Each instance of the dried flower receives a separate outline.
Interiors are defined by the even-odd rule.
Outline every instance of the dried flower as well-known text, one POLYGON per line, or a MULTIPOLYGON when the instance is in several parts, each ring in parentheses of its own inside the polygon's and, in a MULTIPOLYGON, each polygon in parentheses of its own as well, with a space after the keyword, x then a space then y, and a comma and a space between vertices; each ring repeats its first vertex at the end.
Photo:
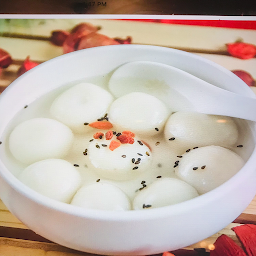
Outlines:
POLYGON ((29 56, 27 56, 27 57, 22 64, 17 73, 18 75, 19 76, 23 74, 29 70, 33 68, 38 65, 39 65, 38 63, 31 61, 29 56))
POLYGON ((6 51, 0 48, 0 68, 6 68, 12 63, 12 59, 9 53, 6 51))
POLYGON ((63 52, 66 53, 72 52, 77 50, 77 48, 82 37, 86 36, 91 33, 95 32, 99 29, 98 28, 88 23, 81 23, 77 25, 72 29, 70 34, 66 39, 63 44, 63 52))
POLYGON ((241 70, 233 70, 232 72, 245 82, 248 86, 255 86, 255 81, 251 75, 251 74, 248 73, 248 72, 241 70))
POLYGON ((240 241, 248 256, 251 256, 256 255, 256 243, 255 239, 256 229, 256 225, 251 224, 247 224, 245 225, 237 226, 232 228, 232 229, 236 234, 240 241))
POLYGON ((56 31, 52 31, 50 39, 50 42, 55 45, 59 46, 63 46, 64 43, 67 38, 70 34, 69 32, 62 30, 54 30, 56 31))
POLYGON ((213 256, 225 255, 226 256, 246 256, 246 255, 242 249, 242 248, 237 245, 231 238, 224 234, 217 238, 217 239, 215 243, 214 244, 214 250, 211 250, 210 255, 213 256))
POLYGON ((127 36, 127 38, 125 39, 118 38, 114 38, 114 40, 118 42, 120 44, 131 44, 132 40, 132 37, 131 36, 127 36))
POLYGON ((242 59, 248 59, 253 58, 256 54, 256 48, 254 45, 246 43, 240 42, 234 42, 236 43, 227 44, 227 50, 229 54, 235 57, 242 59))
POLYGON ((115 40, 105 35, 104 35, 97 33, 94 32, 82 37, 77 45, 77 50, 85 49, 94 47, 112 45, 118 45, 119 43, 115 40))

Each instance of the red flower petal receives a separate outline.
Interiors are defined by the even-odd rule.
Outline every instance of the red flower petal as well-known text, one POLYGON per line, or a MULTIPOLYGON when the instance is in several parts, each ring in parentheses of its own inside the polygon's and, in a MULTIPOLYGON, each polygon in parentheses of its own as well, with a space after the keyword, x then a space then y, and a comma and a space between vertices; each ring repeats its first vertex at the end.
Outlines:
POLYGON ((98 28, 88 23, 80 23, 72 29, 70 34, 66 39, 63 44, 63 52, 66 53, 72 52, 77 50, 77 46, 78 46, 81 39, 83 37, 98 30, 98 28))
POLYGON ((116 38, 113 39, 116 40, 118 43, 123 44, 131 44, 132 40, 132 37, 128 36, 127 37, 126 39, 116 38))
POLYGON ((86 36, 83 36, 79 42, 77 46, 77 50, 85 49, 94 47, 112 45, 118 45, 119 43, 115 40, 104 35, 97 33, 91 33, 86 36))
POLYGON ((246 256, 245 252, 243 251, 241 247, 240 247, 230 238, 226 235, 225 236, 224 234, 217 238, 217 239, 214 244, 215 248, 215 249, 210 251, 210 256, 246 256))
POLYGON ((39 65, 38 63, 31 61, 30 62, 30 57, 28 56, 24 61, 21 66, 17 73, 18 75, 19 76, 23 74, 29 70, 33 68, 38 65, 39 65))
POLYGON ((171 253, 166 251, 166 252, 163 253, 162 256, 175 256, 175 255, 171 253))
POLYGON ((56 30, 51 33, 50 42, 55 45, 59 46, 63 46, 64 43, 67 38, 70 34, 69 32, 62 30, 56 30))
POLYGON ((237 43, 227 44, 227 50, 229 54, 235 57, 242 59, 248 59, 253 58, 256 54, 256 48, 254 45, 246 43, 240 42, 235 42, 237 43))
POLYGON ((74 27, 71 31, 72 34, 76 33, 82 36, 82 35, 86 35, 92 32, 96 32, 98 29, 97 27, 89 23, 80 23, 74 27))
POLYGON ((0 68, 6 68, 12 63, 12 59, 9 53, 6 51, 0 48, 0 68))
POLYGON ((236 234, 242 244, 245 251, 248 255, 249 256, 255 256, 256 254, 256 225, 250 224, 245 224, 247 225, 243 225, 232 228, 232 229, 236 234))
POLYGON ((249 73, 242 70, 236 70, 232 71, 232 72, 245 82, 248 86, 253 86, 255 85, 255 81, 251 75, 249 73))

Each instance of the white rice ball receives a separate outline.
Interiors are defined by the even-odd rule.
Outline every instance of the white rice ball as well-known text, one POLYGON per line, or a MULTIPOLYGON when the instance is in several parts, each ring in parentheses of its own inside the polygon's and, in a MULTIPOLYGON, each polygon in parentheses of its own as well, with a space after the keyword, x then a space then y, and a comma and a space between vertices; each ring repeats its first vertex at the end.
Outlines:
POLYGON ((134 199, 133 204, 133 209, 138 210, 144 209, 155 208, 171 205, 186 201, 198 196, 198 194, 195 188, 183 181, 175 178, 161 178, 151 184, 140 191, 138 193, 134 199))
POLYGON ((166 124, 164 132, 166 141, 168 141, 169 145, 173 147, 181 148, 182 151, 195 147, 199 147, 211 145, 221 146, 225 147, 229 147, 234 146, 238 139, 238 129, 235 123, 232 118, 228 117, 204 114, 200 113, 190 112, 176 112, 170 116, 166 124))
POLYGON ((21 173, 19 177, 20 181, 32 189, 41 194, 48 197, 64 203, 70 203, 73 196, 81 185, 81 178, 79 173, 77 169, 70 163, 64 160, 60 159, 47 159, 35 163, 29 166, 21 173))
POLYGON ((34 163, 34 162, 49 158, 62 158, 66 156, 70 149, 72 145, 74 137, 72 131, 68 127, 61 123, 55 120, 46 118, 35 118, 23 122, 18 125, 14 129, 11 133, 9 139, 9 147, 11 152, 16 159, 23 163, 28 164, 34 163))
POLYGON ((140 174, 145 172, 149 169, 151 161, 151 154, 149 148, 143 143, 139 144, 136 138, 133 144, 122 144, 117 148, 113 151, 108 148, 112 140, 107 140, 104 138, 100 139, 95 139, 89 144, 87 156, 89 159, 88 163, 88 167, 92 169, 102 177, 113 180, 128 180, 136 178, 140 174))
POLYGON ((180 160, 176 170, 175 171, 178 177, 196 188, 199 193, 202 194, 214 189, 224 183, 239 171, 243 167, 244 163, 243 159, 239 155, 228 149, 218 146, 208 146, 192 150, 189 152, 184 154, 180 160))
POLYGON ((120 189, 114 185, 106 183, 100 182, 95 182, 94 184, 86 185, 80 188, 75 195, 71 203, 73 205, 79 206, 87 209, 108 210, 117 211, 121 211, 130 210, 131 208, 130 202, 128 198, 124 192, 120 189))
POLYGON ((163 102, 151 95, 144 93, 138 92, 134 92, 123 96, 119 98, 112 103, 110 107, 109 114, 109 119, 112 124, 119 130, 130 130, 138 134, 149 135, 155 135, 161 132, 168 117, 169 111, 163 102))
POLYGON ((76 85, 65 91, 61 94, 54 100, 50 109, 50 112, 52 116, 72 129, 75 133, 84 133, 93 129, 87 125, 83 125, 86 123, 89 123, 97 121, 97 119, 102 118, 106 114, 109 107, 113 100, 113 96, 108 92, 102 88, 96 85, 89 83, 81 83, 76 85))

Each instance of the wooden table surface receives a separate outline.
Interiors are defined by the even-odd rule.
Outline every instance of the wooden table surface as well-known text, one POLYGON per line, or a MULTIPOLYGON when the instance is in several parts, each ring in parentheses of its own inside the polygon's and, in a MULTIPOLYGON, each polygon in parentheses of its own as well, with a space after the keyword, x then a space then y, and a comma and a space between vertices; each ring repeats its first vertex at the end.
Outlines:
MULTIPOLYGON (((8 23, 0 19, 0 47, 10 53, 14 60, 13 64, 3 71, 0 77, 0 92, 2 92, 11 82, 17 78, 17 72, 23 60, 29 55, 32 60, 40 63, 46 61, 62 54, 62 48, 54 45, 50 43, 49 39, 51 31, 59 29, 69 30, 76 24, 83 22, 87 22, 101 27, 100 33, 104 34, 110 37, 126 38, 128 36, 132 36, 132 43, 137 44, 142 44, 157 45, 179 49, 197 54, 215 62, 230 70, 244 70, 250 73, 256 79, 256 59, 243 60, 230 56, 226 50, 226 44, 239 40, 256 45, 256 30, 244 29, 207 27, 203 26, 179 25, 119 20, 75 20, 71 19, 65 20, 58 19, 40 20, 11 20, 8 23)), ((30 230, 8 211, 4 204, 0 200, 0 256, 21 256, 25 255, 42 256, 56 256, 89 255, 88 253, 78 252, 53 243, 41 237, 30 230)), ((239 242, 235 234, 230 228, 246 223, 256 224, 256 196, 251 203, 235 221, 216 234, 198 243, 183 249, 183 255, 195 248, 205 248, 208 252, 219 235, 225 234, 233 239, 238 245, 239 242)), ((256 93, 256 88, 252 88, 256 93)))

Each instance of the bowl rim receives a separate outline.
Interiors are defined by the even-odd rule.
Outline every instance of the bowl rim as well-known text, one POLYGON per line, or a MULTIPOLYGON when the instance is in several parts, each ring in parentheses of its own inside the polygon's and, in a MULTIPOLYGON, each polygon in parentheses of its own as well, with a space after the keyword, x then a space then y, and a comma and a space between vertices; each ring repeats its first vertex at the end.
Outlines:
MULTIPOLYGON (((39 204, 46 208, 49 208, 56 211, 60 211, 64 213, 78 217, 85 218, 110 221, 134 221, 163 218, 172 215, 190 211, 197 207, 206 201, 213 201, 227 192, 232 190, 234 186, 238 186, 245 178, 248 175, 252 172, 251 167, 248 167, 256 164, 256 150, 255 146, 253 151, 249 158, 239 172, 232 177, 227 181, 218 187, 204 194, 190 200, 173 205, 163 207, 144 210, 117 211, 112 211, 87 209, 60 202, 42 195, 29 188, 20 181, 11 173, 0 159, 0 175, 14 190, 30 200, 39 204)), ((205 62, 225 73, 230 76, 237 77, 232 72, 217 64, 200 56, 179 50, 165 47, 148 45, 116 45, 112 46, 104 46, 91 48, 78 51, 62 55, 47 61, 37 66, 24 74, 13 82, 7 88, 0 96, 0 101, 11 93, 19 83, 26 76, 30 76, 33 72, 37 72, 50 62, 52 63, 72 59, 79 55, 84 54, 90 51, 103 51, 107 48, 108 49, 112 48, 113 49, 122 47, 124 49, 130 48, 147 49, 151 49, 167 51, 171 51, 197 59, 200 61, 205 62)), ((244 88, 248 87, 244 82, 244 87, 244 88)), ((255 96, 251 90, 252 97, 255 96)), ((248 92, 250 94, 249 89, 248 92)))

